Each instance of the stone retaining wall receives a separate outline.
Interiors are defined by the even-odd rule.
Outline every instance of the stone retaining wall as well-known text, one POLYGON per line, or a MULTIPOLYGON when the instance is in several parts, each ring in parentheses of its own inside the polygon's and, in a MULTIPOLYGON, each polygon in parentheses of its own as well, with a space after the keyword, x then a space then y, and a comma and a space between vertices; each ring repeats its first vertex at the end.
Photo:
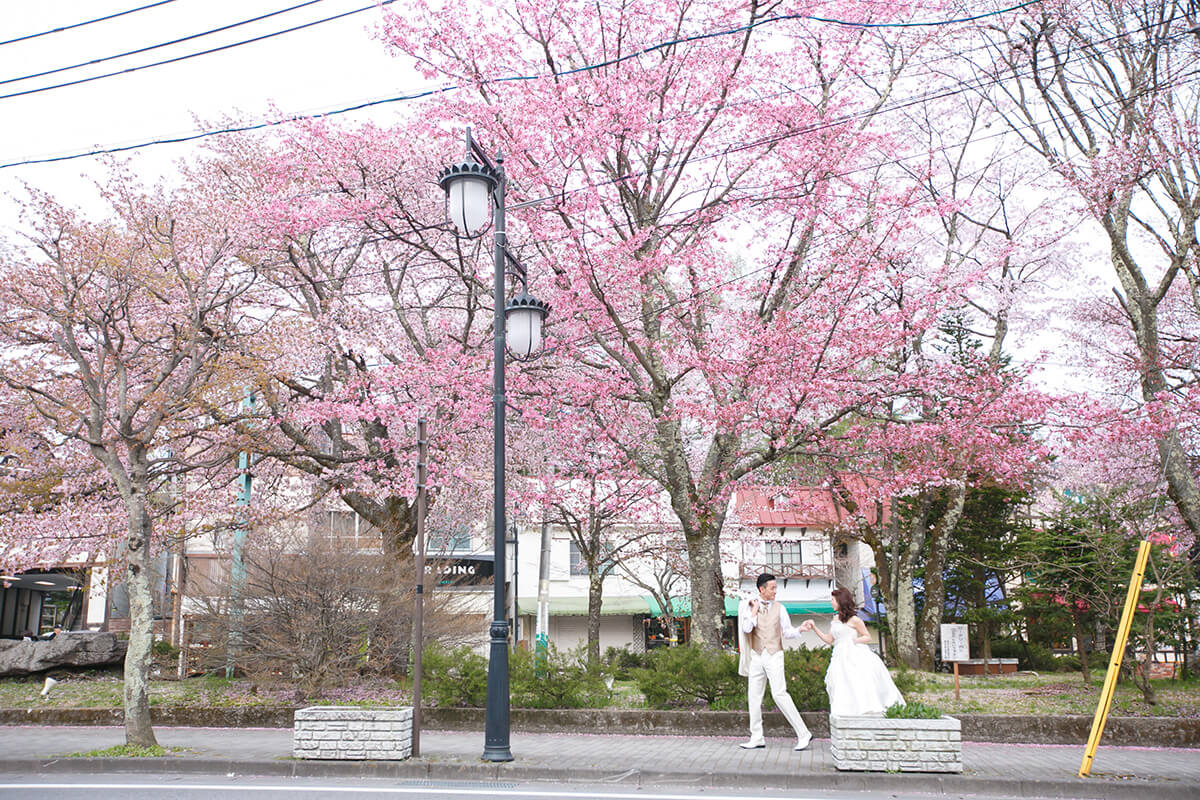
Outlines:
POLYGON ((879 717, 855 716, 845 717, 831 716, 829 720, 831 737, 831 753, 835 767, 840 770, 922 772, 962 772, 961 728, 959 720, 944 716, 938 719, 890 719, 879 717))
POLYGON ((413 707, 369 708, 353 706, 317 706, 295 710, 293 728, 293 757, 305 759, 385 760, 403 760, 412 755, 413 707))
MULTIPOLYGON (((745 737, 749 729, 746 712, 619 710, 542 710, 513 708, 511 712, 512 730, 537 733, 619 731, 632 734, 745 737)), ((1055 715, 1039 716, 959 714, 963 740, 979 742, 1056 744, 1085 746, 1092 721, 1092 715, 1055 715)), ((1200 748, 1200 718, 1109 717, 1101 745, 1200 748)), ((253 706, 236 708, 204 707, 152 707, 152 723, 165 726, 239 727, 292 727, 294 708, 274 706, 253 706)), ((0 724, 73 725, 122 725, 122 709, 61 709, 32 707, 0 710, 0 724)), ((484 730, 483 709, 425 708, 422 713, 424 727, 431 730, 484 730)), ((765 735, 783 738, 793 733, 779 712, 764 713, 765 735)), ((828 714, 818 712, 801 713, 815 737, 828 738, 828 714)))

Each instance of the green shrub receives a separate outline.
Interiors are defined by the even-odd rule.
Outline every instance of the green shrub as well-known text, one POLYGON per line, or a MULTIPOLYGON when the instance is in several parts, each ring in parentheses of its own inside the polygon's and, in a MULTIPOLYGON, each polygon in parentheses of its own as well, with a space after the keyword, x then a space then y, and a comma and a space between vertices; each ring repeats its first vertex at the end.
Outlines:
POLYGON ((179 649, 175 647, 167 640, 161 639, 154 642, 152 650, 155 655, 167 657, 177 657, 179 653, 179 649))
POLYGON ((913 701, 903 705, 899 703, 893 705, 886 709, 884 717, 899 719, 936 719, 942 717, 942 711, 935 707, 913 701))
POLYGON ((898 662, 896 671, 893 677, 894 683, 896 687, 902 695, 907 696, 916 692, 923 686, 924 682, 919 673, 909 667, 903 662, 898 662))
POLYGON ((634 680, 634 670, 648 666, 648 655, 643 653, 634 653, 626 648, 608 647, 605 652, 602 659, 608 671, 618 680, 626 681, 634 680))
MULTIPOLYGON (((827 672, 832 651, 828 648, 809 649, 805 647, 785 650, 785 670, 788 692, 800 711, 823 711, 829 709, 829 700, 825 684, 825 676, 827 672)), ((770 697, 768 686, 767 698, 770 697)))
POLYGON ((427 647, 422 656, 422 667, 423 695, 441 707, 484 707, 486 703, 487 687, 487 659, 465 646, 450 650, 438 644, 434 644, 427 647))
POLYGON ((608 705, 611 699, 611 693, 605 682, 606 675, 601 668, 588 666, 584 649, 562 652, 551 645, 547 654, 543 670, 538 674, 536 654, 520 648, 510 655, 510 687, 512 703, 515 707, 532 708, 573 708, 602 707, 608 705))
POLYGON ((1018 668, 1025 670, 1029 670, 1050 672, 1059 670, 1059 662, 1057 658, 1049 648, 1035 643, 1025 643, 1018 639, 994 640, 991 645, 991 654, 993 658, 1018 658, 1018 668))
POLYGON ((647 655, 648 666, 634 670, 634 677, 649 707, 662 709, 674 707, 693 706, 700 702, 713 709, 726 709, 745 705, 746 680, 737 673, 737 655, 688 646, 658 648, 647 655))
MULTIPOLYGON (((1061 672, 1079 672, 1081 664, 1080 658, 1076 655, 1055 656, 1055 670, 1061 672)), ((1102 662, 1092 660, 1092 654, 1089 654, 1089 666, 1094 669, 1096 665, 1102 662)))

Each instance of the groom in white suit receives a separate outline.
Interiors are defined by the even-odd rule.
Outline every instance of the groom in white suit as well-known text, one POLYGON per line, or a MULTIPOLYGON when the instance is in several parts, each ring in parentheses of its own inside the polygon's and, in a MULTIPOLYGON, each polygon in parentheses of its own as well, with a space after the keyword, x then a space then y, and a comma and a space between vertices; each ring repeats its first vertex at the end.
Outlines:
POLYGON ((750 719, 750 740, 739 745, 744 749, 765 748, 762 719, 762 702, 766 685, 770 685, 773 700, 795 731, 798 739, 794 749, 800 752, 809 746, 811 735, 787 690, 784 668, 783 638, 802 638, 802 632, 792 626, 782 603, 776 601, 777 583, 775 576, 765 572, 757 578, 758 597, 742 601, 739 605, 739 674, 748 678, 748 700, 750 719))

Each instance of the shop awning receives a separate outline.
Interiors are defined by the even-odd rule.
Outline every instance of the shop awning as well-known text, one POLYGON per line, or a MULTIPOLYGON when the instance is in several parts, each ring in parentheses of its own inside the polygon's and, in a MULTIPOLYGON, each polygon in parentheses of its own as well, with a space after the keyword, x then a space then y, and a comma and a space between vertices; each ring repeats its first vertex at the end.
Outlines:
MULTIPOLYGON (((827 601, 784 601, 784 606, 789 614, 833 614, 832 602, 827 601)), ((672 599, 672 607, 675 617, 689 617, 691 613, 691 601, 689 597, 677 597, 672 599)), ((726 617, 737 615, 739 602, 736 598, 726 597, 723 602, 726 617)), ((649 596, 647 598, 652 616, 661 616, 662 609, 659 603, 649 596)))
MULTIPOLYGON (((603 598, 600 615, 645 615, 657 617, 662 615, 662 607, 652 596, 603 598)), ((549 610, 550 616, 586 616, 588 612, 588 597, 551 597, 549 610)), ((830 601, 784 601, 784 606, 789 614, 833 614, 833 609, 830 601)), ((689 597, 676 597, 671 600, 674 617, 691 617, 691 602, 689 597)), ((537 598, 519 598, 518 603, 518 614, 533 615, 537 613, 537 598)), ((738 608, 738 599, 726 597, 724 601, 725 616, 736 616, 738 608)))
MULTIPOLYGON (((605 598, 601 605, 601 615, 650 615, 650 604, 645 596, 605 598)), ((551 597, 549 603, 549 612, 551 616, 586 616, 588 612, 588 597, 551 597)), ((537 597, 518 599, 518 613, 524 615, 535 615, 537 611, 537 597)))

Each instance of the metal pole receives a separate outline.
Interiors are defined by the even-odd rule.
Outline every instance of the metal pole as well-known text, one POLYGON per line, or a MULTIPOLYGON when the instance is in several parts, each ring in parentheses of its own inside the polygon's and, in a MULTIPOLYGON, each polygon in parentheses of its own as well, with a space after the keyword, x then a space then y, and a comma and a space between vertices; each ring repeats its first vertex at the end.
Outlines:
MULTIPOLYGON (((239 455, 239 479, 237 497, 237 505, 240 511, 234 533, 231 572, 230 605, 230 630, 226 651, 226 678, 232 677, 235 670, 237 653, 240 649, 243 636, 243 608, 246 577, 244 558, 244 550, 248 536, 249 521, 246 511, 250 503, 252 482, 251 469, 251 453, 243 450, 239 455)), ((248 390, 242 404, 243 410, 252 414, 255 409, 256 401, 254 393, 248 390)))
POLYGON ((519 544, 518 531, 516 523, 510 523, 509 529, 511 534, 512 554, 512 576, 508 608, 512 625, 512 633, 510 641, 510 650, 516 648, 520 640, 521 635, 520 628, 519 601, 519 544))
POLYGON ((1139 545, 1134 567, 1111 655, 1109 665, 1080 768, 1077 774, 1081 778, 1089 776, 1095 753, 1102 737, 1120 669, 1129 633, 1140 595, 1150 551, 1150 541, 1142 540, 1139 545))
POLYGON ((496 164, 499 179, 495 194, 494 227, 494 369, 493 396, 494 418, 494 498, 493 502, 494 582, 494 616, 490 629, 490 646, 485 724, 485 746, 482 759, 494 762, 513 761, 510 746, 509 654, 507 644, 508 628, 505 603, 505 540, 506 536, 505 493, 505 337, 505 206, 506 182, 502 157, 497 157, 496 164))
POLYGON ((537 669, 539 676, 544 671, 549 647, 548 612, 550 583, 549 579, 551 542, 550 523, 544 518, 542 523, 539 574, 535 648, 537 669))
POLYGON ((423 640, 423 609, 425 562, 425 535, 427 451, 426 420, 419 417, 417 429, 418 443, 416 515, 417 558, 416 567, 417 580, 416 584, 413 647, 414 651, 412 688, 413 698, 412 756, 420 757, 420 744, 422 696, 421 691, 423 640))

